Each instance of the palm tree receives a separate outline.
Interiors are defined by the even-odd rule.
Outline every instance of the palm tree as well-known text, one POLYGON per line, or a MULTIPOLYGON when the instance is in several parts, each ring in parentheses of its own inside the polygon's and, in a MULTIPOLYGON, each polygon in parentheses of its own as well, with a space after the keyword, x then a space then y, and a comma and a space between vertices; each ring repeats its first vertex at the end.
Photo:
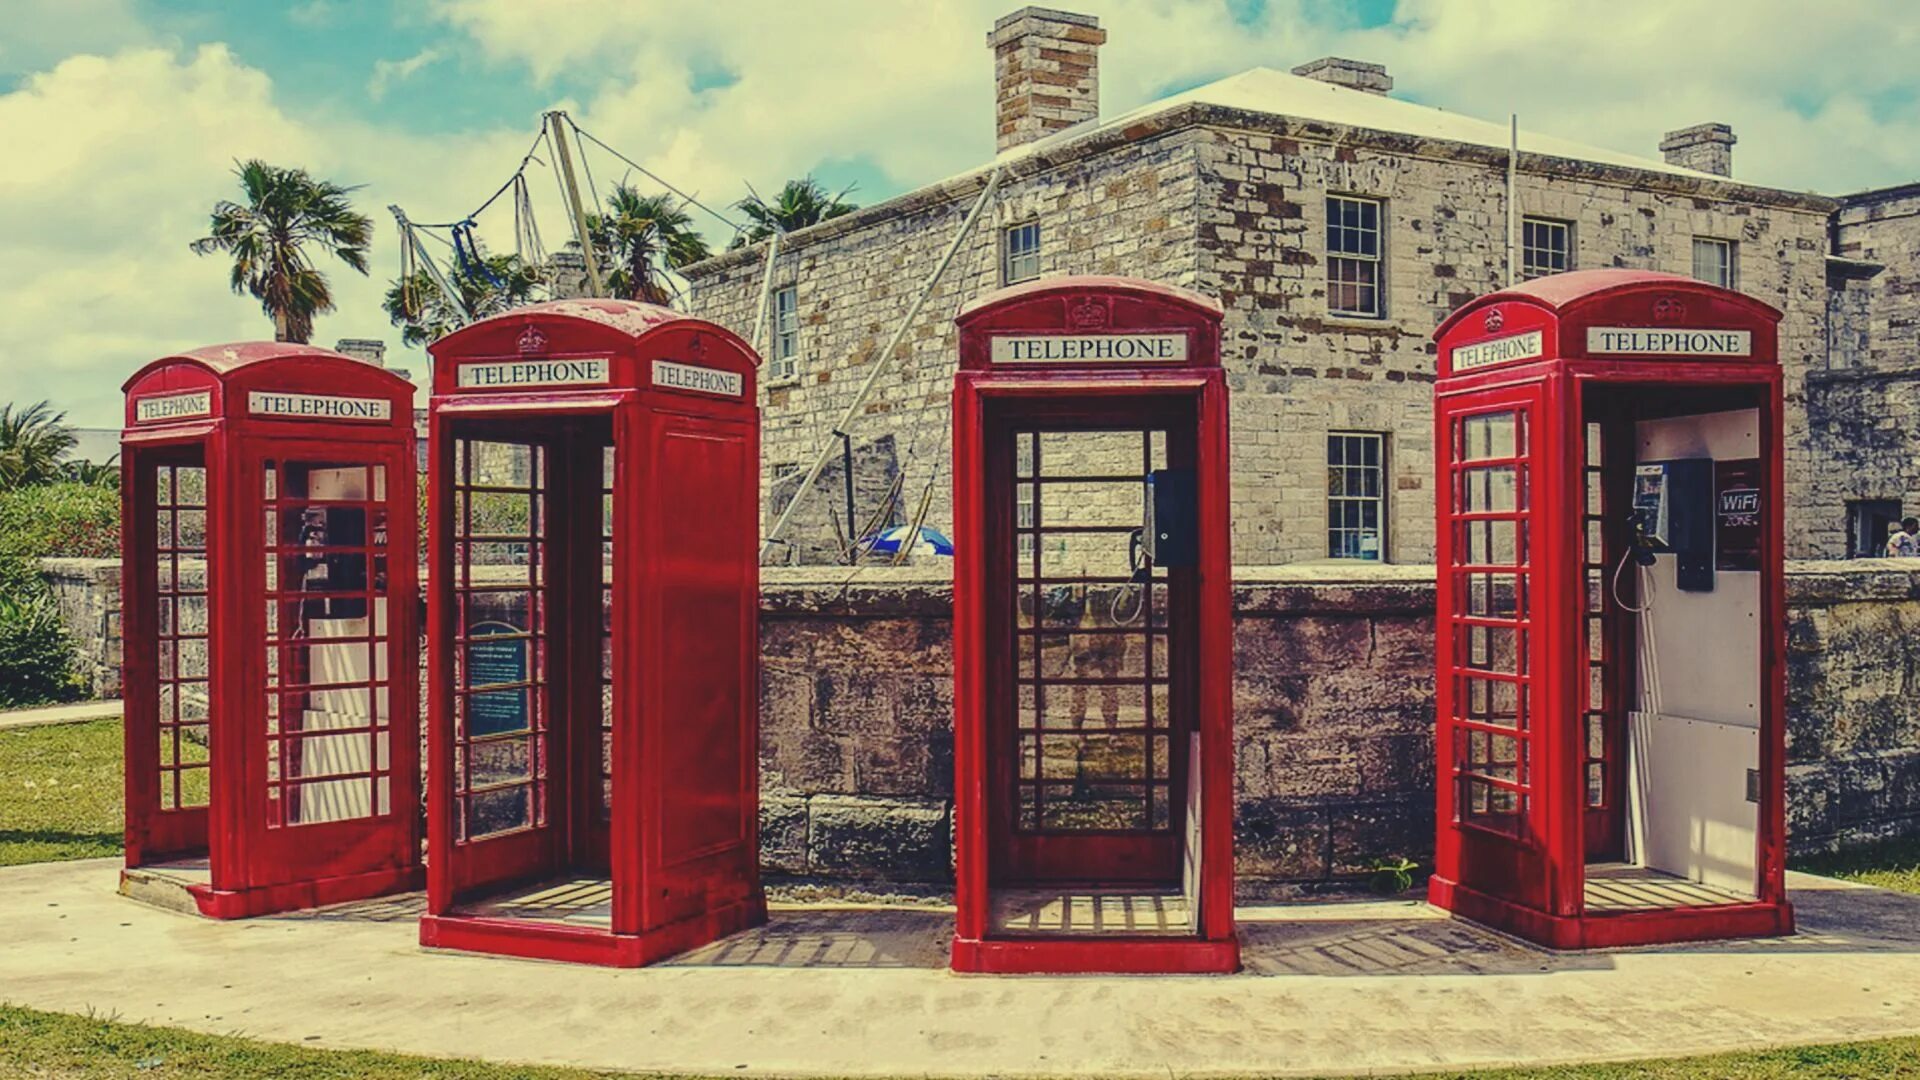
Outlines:
POLYGON ((588 230, 600 259, 607 288, 613 296, 662 304, 670 303, 672 293, 663 271, 679 269, 710 256, 709 248, 678 201, 671 194, 645 195, 622 183, 606 198, 606 214, 588 216, 588 230))
POLYGON ((403 342, 410 346, 421 346, 444 336, 464 323, 486 318, 529 302, 534 287, 539 283, 539 275, 516 254, 482 256, 482 265, 452 266, 448 281, 459 295, 452 304, 428 272, 418 270, 408 279, 391 281, 382 304, 393 325, 403 328, 403 342))
POLYGON ((735 205, 753 221, 732 243, 736 247, 768 238, 774 231, 789 232, 848 214, 859 208, 845 199, 855 188, 850 185, 837 194, 830 194, 821 183, 810 175, 786 183, 770 202, 755 193, 735 205))
POLYGON ((61 479, 64 470, 60 459, 74 448, 77 440, 65 422, 65 412, 53 412, 48 402, 42 401, 18 410, 12 403, 0 407, 0 490, 51 483, 61 479))
POLYGON ((246 198, 244 204, 222 199, 213 206, 209 235, 190 244, 196 254, 229 253, 233 259, 231 282, 234 292, 253 295, 275 323, 275 340, 304 343, 310 340, 314 315, 335 310, 326 275, 313 267, 308 248, 328 252, 364 275, 372 227, 371 219, 354 211, 348 197, 354 189, 311 177, 305 170, 273 166, 256 159, 240 163, 235 170, 246 198))

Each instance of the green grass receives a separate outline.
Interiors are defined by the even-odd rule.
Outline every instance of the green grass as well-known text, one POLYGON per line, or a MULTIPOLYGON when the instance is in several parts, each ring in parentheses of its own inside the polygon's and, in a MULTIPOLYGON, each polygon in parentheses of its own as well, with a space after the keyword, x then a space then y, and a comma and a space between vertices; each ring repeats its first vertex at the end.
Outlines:
MULTIPOLYGON (((437 1059, 374 1051, 337 1051, 116 1022, 98 1018, 44 1012, 0 1005, 0 1080, 31 1077, 82 1080, 113 1077, 178 1078, 274 1077, 295 1080, 326 1080, 330 1078, 488 1080, 583 1080, 620 1074, 575 1069, 493 1064, 470 1060, 437 1059)), ((1608 1065, 1566 1066, 1533 1069, 1418 1074, 1427 1078, 1466 1077, 1478 1080, 1762 1080, 1791 1077, 1800 1080, 1882 1080, 1920 1076, 1920 1037, 1869 1042, 1608 1065)))
POLYGON ((122 735, 118 720, 105 720, 31 727, 0 732, 0 866, 111 856, 121 853, 123 837, 122 735))
POLYGON ((1792 861, 1792 869, 1920 895, 1920 836, 1878 842, 1840 852, 1802 857, 1792 861))

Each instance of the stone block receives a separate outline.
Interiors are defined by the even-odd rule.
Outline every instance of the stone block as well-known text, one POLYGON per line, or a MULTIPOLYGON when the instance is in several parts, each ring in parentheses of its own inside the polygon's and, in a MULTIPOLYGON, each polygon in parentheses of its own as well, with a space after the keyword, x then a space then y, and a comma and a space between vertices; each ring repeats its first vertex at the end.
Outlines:
POLYGON ((807 799, 803 794, 789 789, 768 790, 764 788, 760 794, 759 811, 761 865, 763 870, 774 873, 801 875, 808 872, 808 818, 807 799))
POLYGON ((949 809, 945 802, 922 799, 888 799, 838 795, 818 795, 808 800, 808 846, 810 870, 815 873, 861 879, 883 879, 910 882, 939 882, 951 879, 949 809))

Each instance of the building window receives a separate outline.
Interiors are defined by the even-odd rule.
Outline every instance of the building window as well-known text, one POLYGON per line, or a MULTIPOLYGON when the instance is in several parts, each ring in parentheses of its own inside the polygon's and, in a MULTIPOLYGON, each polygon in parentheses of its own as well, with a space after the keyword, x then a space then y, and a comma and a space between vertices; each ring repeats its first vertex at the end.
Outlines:
POLYGON ((1328 555, 1332 557, 1383 561, 1385 550, 1385 435, 1379 433, 1333 432, 1328 435, 1327 452, 1328 482, 1328 555))
POLYGON ((774 326, 773 353, 768 373, 769 384, 797 381, 799 353, 798 346, 799 328, 797 312, 797 287, 789 286, 776 291, 774 295, 774 326))
POLYGON ((1379 200, 1344 196, 1329 196, 1326 201, 1327 221, 1327 275, 1329 311, 1334 314, 1378 318, 1385 314, 1381 274, 1383 248, 1381 228, 1382 204, 1379 200))
POLYGON ((1847 526, 1847 558, 1870 558, 1885 555, 1887 539, 1899 526, 1902 516, 1902 503, 1897 500, 1870 499, 1846 502, 1847 526))
POLYGON ((1010 285, 1035 279, 1040 276, 1040 227, 1038 222, 1026 222, 1004 229, 1003 240, 1002 284, 1010 285))
POLYGON ((1522 222, 1522 278, 1529 279, 1564 272, 1572 268, 1572 228, 1569 222, 1541 218, 1527 217, 1522 222))
POLYGON ((1735 288, 1735 245, 1733 241, 1700 237, 1694 237, 1692 253, 1693 276, 1697 279, 1728 289, 1735 288))

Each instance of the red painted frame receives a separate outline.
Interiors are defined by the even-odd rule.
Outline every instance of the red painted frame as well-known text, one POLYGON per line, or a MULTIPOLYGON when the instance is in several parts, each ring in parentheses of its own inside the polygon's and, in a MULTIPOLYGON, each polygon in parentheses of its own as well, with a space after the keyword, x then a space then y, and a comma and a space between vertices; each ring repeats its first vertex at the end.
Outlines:
POLYGON ((122 448, 122 629, 125 646, 125 859, 129 872, 175 857, 206 852, 210 881, 186 886, 200 913, 214 918, 235 918, 311 907, 417 888, 420 882, 418 684, 413 386, 405 377, 334 352, 298 344, 260 342, 208 347, 154 360, 128 379, 122 448), (388 796, 385 812, 370 818, 269 828, 264 640, 265 574, 257 553, 264 549, 261 462, 289 457, 385 467, 387 479, 388 796), (209 805, 199 810, 161 810, 158 787, 158 709, 156 551, 152 492, 143 475, 157 465, 197 463, 205 468, 209 805), (290 394, 384 403, 385 418, 296 417, 255 411, 250 394, 290 394), (142 420, 142 406, 158 398, 188 406, 142 420))
MULTIPOLYGON (((432 344, 435 389, 430 403, 428 650, 429 694, 428 903, 419 938, 427 946, 615 966, 641 966, 764 921, 766 907, 758 870, 758 653, 759 417, 756 394, 757 357, 747 343, 715 324, 637 302, 584 299, 532 305, 473 324, 432 344), (549 669, 557 695, 572 687, 575 704, 553 697, 560 759, 548 770, 554 823, 468 844, 456 837, 454 635, 453 449, 457 439, 565 422, 572 417, 610 425, 615 455, 612 600, 613 804, 610 822, 598 821, 599 793, 575 791, 587 773, 581 754, 600 755, 599 661, 549 669), (494 917, 462 911, 464 902, 570 867, 610 876, 613 898, 609 929, 494 917), (561 384, 461 386, 461 371, 571 361, 601 361, 598 377, 561 384), (699 369, 730 384, 718 393, 655 382, 661 363, 699 369), (605 836, 608 863, 583 868, 571 829, 605 836), (561 715, 591 697, 590 717, 561 715)), ((582 522, 600 515, 600 456, 594 452, 591 469, 553 471, 555 520, 582 522)), ((573 583, 560 597, 591 595, 593 630, 548 628, 556 636, 598 637, 599 575, 555 563, 548 579, 573 583)))
POLYGON ((1430 898, 1437 906, 1557 948, 1590 948, 1792 933, 1793 915, 1785 890, 1785 632, 1782 379, 1777 344, 1778 311, 1749 297, 1674 274, 1596 269, 1553 275, 1478 298, 1456 311, 1437 330, 1439 374, 1434 397, 1437 486, 1437 841, 1430 898), (1746 395, 1760 411, 1766 511, 1762 573, 1760 780, 1756 900, 1719 906, 1594 913, 1583 909, 1588 822, 1584 776, 1585 648, 1585 403, 1589 390, 1619 386, 1676 391, 1708 387, 1746 395), (1455 678, 1465 670, 1455 662, 1454 540, 1449 519, 1455 447, 1451 421, 1461 413, 1534 402, 1526 452, 1538 498, 1530 506, 1533 633, 1529 665, 1533 677, 1531 803, 1516 837, 1460 821, 1455 775, 1455 678), (1586 330, 1595 326, 1747 330, 1752 346, 1745 358, 1589 356, 1586 330), (1456 350, 1538 331, 1540 346, 1456 372, 1456 350))
POLYGON ((1229 523, 1227 383, 1219 359, 1221 308, 1202 297, 1156 283, 1114 277, 1062 277, 1008 288, 970 304, 958 317, 960 360, 954 390, 954 573, 956 928, 951 957, 953 970, 969 972, 1054 972, 1225 973, 1239 969, 1239 950, 1233 923, 1232 598, 1229 523), (1201 761, 1201 858, 1197 934, 1181 938, 1104 936, 998 937, 990 932, 991 887, 997 865, 989 800, 993 782, 991 699, 996 647, 1005 650, 990 619, 990 590, 1002 584, 988 557, 992 542, 986 437, 991 410, 1020 409, 1099 415, 1106 405, 1183 411, 1193 426, 1200 545, 1198 566, 1188 576, 1192 604, 1194 719, 1201 761), (1186 361, 993 362, 990 341, 1000 335, 1114 334, 1128 332, 1186 335, 1186 361))

